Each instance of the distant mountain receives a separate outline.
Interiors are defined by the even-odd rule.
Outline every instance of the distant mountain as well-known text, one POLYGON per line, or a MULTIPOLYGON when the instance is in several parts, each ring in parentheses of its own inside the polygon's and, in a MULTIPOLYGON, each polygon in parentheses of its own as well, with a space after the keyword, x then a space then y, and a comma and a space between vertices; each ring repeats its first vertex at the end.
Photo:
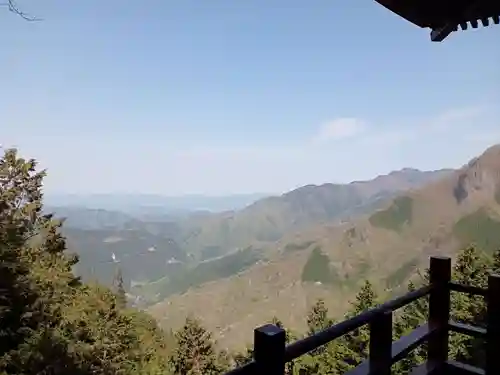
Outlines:
MULTIPOLYGON (((215 332, 221 345, 232 347, 245 344, 240 337, 250 337, 253 328, 277 315, 288 326, 304 328, 304 317, 310 305, 318 298, 324 298, 332 314, 342 314, 363 280, 370 279, 381 293, 395 293, 414 277, 417 270, 426 267, 430 254, 455 255, 457 250, 473 243, 490 254, 500 247, 500 144, 490 148, 459 170, 438 172, 418 188, 407 190, 390 199, 383 199, 377 210, 341 222, 322 219, 336 217, 335 210, 329 211, 328 207, 344 208, 340 202, 350 201, 352 206, 358 202, 353 196, 372 197, 403 185, 399 177, 403 176, 407 188, 415 183, 415 176, 420 181, 419 173, 412 170, 405 170, 380 177, 366 183, 358 182, 345 186, 305 187, 292 192, 280 199, 270 199, 278 207, 286 207, 289 212, 304 212, 293 218, 297 221, 318 223, 296 231, 290 230, 277 242, 268 245, 262 250, 266 257, 234 276, 217 280, 169 297, 163 302, 151 307, 150 312, 165 326, 177 326, 186 314, 199 311, 199 305, 203 306, 202 318, 207 326, 215 332), (350 186, 357 194, 345 193, 350 186), (336 189, 336 194, 328 195, 332 189, 336 189)), ((260 206, 263 201, 258 201, 246 211, 260 206)))
POLYGON ((386 200, 390 199, 407 190, 417 188, 451 174, 452 170, 442 170, 425 172, 412 169, 404 169, 367 181, 354 182, 349 184, 338 184, 308 185, 278 196, 263 198, 243 209, 205 217, 200 220, 188 220, 183 227, 188 230, 184 237, 189 252, 199 259, 205 259, 216 256, 220 256, 239 248, 255 244, 273 242, 279 240, 287 233, 324 223, 346 219, 354 215, 363 214, 383 205, 386 200))
POLYGON ((242 271, 265 259, 268 255, 265 249, 273 249, 272 244, 286 236, 297 231, 358 216, 381 206, 389 199, 400 193, 436 180, 452 173, 448 170, 428 172, 406 169, 372 180, 342 185, 338 184, 310 185, 297 189, 278 197, 263 198, 243 209, 216 213, 203 212, 138 215, 137 213, 69 206, 48 206, 47 210, 56 212, 56 216, 66 218, 65 231, 72 249, 80 253, 80 261, 76 270, 86 278, 94 278, 106 283, 110 282, 117 267, 121 267, 127 283, 134 282, 134 291, 148 296, 150 302, 207 282, 220 279, 242 271), (155 281, 151 288, 139 288, 137 283, 155 281))
POLYGON ((256 194, 238 194, 223 196, 188 195, 180 196, 169 196, 145 194, 46 194, 45 200, 47 205, 52 206, 73 206, 98 209, 115 210, 137 215, 147 215, 180 214, 195 211, 204 211, 217 212, 241 209, 261 198, 266 196, 266 194, 254 193, 256 194))
POLYGON ((96 229, 94 230, 121 229, 126 227, 124 226, 138 220, 132 216, 120 211, 114 211, 103 209, 96 209, 71 206, 54 206, 46 205, 44 208, 45 212, 56 214, 57 217, 65 219, 64 227, 69 228, 86 229, 84 230, 96 229))

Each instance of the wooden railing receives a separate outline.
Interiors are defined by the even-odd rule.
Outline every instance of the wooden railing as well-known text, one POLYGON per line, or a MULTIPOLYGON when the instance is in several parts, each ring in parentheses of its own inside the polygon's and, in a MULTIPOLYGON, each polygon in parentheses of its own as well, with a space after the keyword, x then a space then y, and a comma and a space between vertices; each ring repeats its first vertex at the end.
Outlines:
POLYGON ((430 281, 428 285, 365 312, 359 315, 332 326, 316 334, 297 341, 287 346, 285 342, 285 330, 269 323, 254 330, 254 359, 249 363, 231 371, 225 375, 285 375, 285 364, 346 334, 367 324, 370 332, 369 358, 346 374, 351 375, 389 375, 393 364, 404 358, 408 353, 422 344, 427 342, 427 361, 410 372, 411 375, 471 374, 500 375, 500 276, 491 274, 488 279, 488 289, 457 284, 451 281, 451 259, 446 257, 430 257, 430 281), (484 296, 487 308, 486 329, 450 321, 450 291, 484 296), (450 330, 456 332, 485 339, 486 369, 481 369, 448 359, 448 343, 450 330), (392 342, 392 320, 394 311, 427 295, 429 299, 428 321, 397 341, 392 342))

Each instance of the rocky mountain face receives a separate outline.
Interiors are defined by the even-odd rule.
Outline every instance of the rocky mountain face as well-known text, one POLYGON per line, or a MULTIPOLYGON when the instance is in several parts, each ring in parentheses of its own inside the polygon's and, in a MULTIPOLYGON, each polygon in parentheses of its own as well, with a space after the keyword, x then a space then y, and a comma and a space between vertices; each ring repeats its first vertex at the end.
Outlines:
MULTIPOLYGON (((328 210, 322 206, 334 207, 328 193, 336 188, 341 201, 352 197, 345 186, 304 187, 280 198, 270 198, 273 204, 299 213, 307 207, 313 207, 305 214, 318 219, 314 225, 286 232, 279 240, 268 245, 263 252, 268 255, 262 260, 233 276, 211 281, 181 294, 175 294, 149 309, 165 326, 176 326, 187 313, 196 313, 202 303, 204 313, 201 317, 216 334, 223 346, 244 345, 242 337, 250 338, 253 328, 277 315, 287 326, 304 327, 306 311, 316 298, 325 297, 330 311, 342 314, 346 309, 349 301, 365 279, 372 281, 383 295, 397 293, 426 265, 431 254, 447 254, 452 256, 461 248, 474 244, 489 254, 500 247, 500 145, 490 148, 458 170, 438 172, 421 185, 399 193, 391 199, 384 199, 376 210, 343 222, 323 220, 328 217, 328 210), (318 192, 317 198, 312 198, 314 190, 318 192)), ((379 181, 394 181, 396 173, 378 179, 378 188, 371 190, 377 179, 368 183, 352 183, 357 189, 380 192, 380 186, 396 186, 379 181)), ((402 171, 407 176, 415 175, 413 170, 402 171)), ((258 207, 263 202, 257 202, 254 206, 258 207)))

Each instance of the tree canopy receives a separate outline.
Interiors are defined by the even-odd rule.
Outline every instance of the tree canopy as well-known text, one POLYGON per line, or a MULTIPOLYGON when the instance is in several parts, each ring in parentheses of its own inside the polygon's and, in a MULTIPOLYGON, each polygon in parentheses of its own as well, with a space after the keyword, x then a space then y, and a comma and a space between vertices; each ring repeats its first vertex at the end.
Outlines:
MULTIPOLYGON (((212 335, 196 317, 187 316, 184 324, 176 333, 161 330, 150 315, 127 306, 121 270, 117 268, 113 290, 98 284, 84 283, 71 272, 79 257, 68 252, 65 238, 61 234, 62 223, 43 211, 42 183, 46 173, 38 170, 36 161, 20 158, 16 150, 6 150, 0 162, 0 374, 103 375, 120 374, 173 374, 186 375, 221 374, 230 368, 250 361, 254 353, 250 346, 244 353, 230 353, 219 349, 212 335)), ((365 360, 368 355, 368 327, 364 326, 286 365, 286 374, 342 374, 365 360)), ((485 287, 488 272, 500 272, 500 250, 491 257, 479 249, 471 246, 460 252, 453 268, 453 279, 461 283, 485 287)), ((455 321, 484 327, 485 310, 484 301, 479 297, 457 294, 452 294, 452 317, 455 321)), ((394 316, 394 339, 408 333, 427 319, 428 301, 424 298, 406 306, 394 316)), ((481 366, 485 363, 482 343, 477 339, 453 334, 450 340, 450 355, 465 363, 481 366)), ((377 305, 379 298, 372 284, 367 280, 361 287, 344 318, 349 318, 377 305)), ((318 300, 304 318, 308 328, 307 334, 313 334, 334 324, 323 300, 318 300)), ((425 359, 425 347, 414 351, 394 367, 394 373, 403 374, 425 359)), ((288 343, 296 340, 300 335, 285 327, 279 317, 273 317, 271 322, 286 329, 288 343)), ((408 291, 428 281, 428 271, 417 282, 408 284, 408 291)))

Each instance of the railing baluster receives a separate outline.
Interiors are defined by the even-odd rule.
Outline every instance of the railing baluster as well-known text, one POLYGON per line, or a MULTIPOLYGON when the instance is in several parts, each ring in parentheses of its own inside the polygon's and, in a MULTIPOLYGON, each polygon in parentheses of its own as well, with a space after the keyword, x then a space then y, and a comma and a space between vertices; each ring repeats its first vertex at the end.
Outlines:
POLYGON ((496 375, 500 374, 500 361, 499 357, 500 349, 500 275, 490 275, 488 279, 488 287, 486 299, 487 307, 486 350, 486 375, 496 375))
POLYGON ((284 358, 285 350, 286 334, 284 330, 272 324, 268 324, 263 326, 259 327, 254 330, 254 359, 256 363, 256 374, 271 375, 284 375, 285 371, 285 362, 284 358))
POLYGON ((418 290, 340 323, 316 334, 285 347, 285 331, 277 326, 270 324, 254 329, 254 360, 242 367, 233 370, 225 375, 248 375, 252 374, 275 375, 284 375, 286 371, 286 361, 290 361, 368 323, 370 330, 369 358, 348 374, 390 375, 392 363, 401 360, 409 352, 425 341, 428 343, 427 369, 425 364, 414 369, 412 374, 445 374, 452 373, 500 375, 500 362, 497 357, 500 346, 500 275, 490 275, 488 281, 488 289, 473 287, 451 283, 451 260, 447 257, 432 257, 430 264, 430 284, 418 290), (487 304, 487 328, 473 327, 450 321, 450 290, 469 294, 485 296, 487 304), (448 359, 448 335, 450 330, 477 337, 486 337, 486 371, 448 359), (392 343, 392 322, 394 310, 429 294, 429 321, 395 343, 392 343))
POLYGON ((369 366, 369 375, 391 375, 392 355, 391 351, 392 345, 392 312, 388 311, 377 314, 370 323, 369 366))
POLYGON ((448 358, 448 325, 450 314, 450 290, 448 284, 451 279, 451 259, 447 257, 431 257, 430 262, 430 282, 432 286, 429 298, 429 327, 436 330, 429 336, 428 351, 428 361, 429 369, 443 369, 448 358))

